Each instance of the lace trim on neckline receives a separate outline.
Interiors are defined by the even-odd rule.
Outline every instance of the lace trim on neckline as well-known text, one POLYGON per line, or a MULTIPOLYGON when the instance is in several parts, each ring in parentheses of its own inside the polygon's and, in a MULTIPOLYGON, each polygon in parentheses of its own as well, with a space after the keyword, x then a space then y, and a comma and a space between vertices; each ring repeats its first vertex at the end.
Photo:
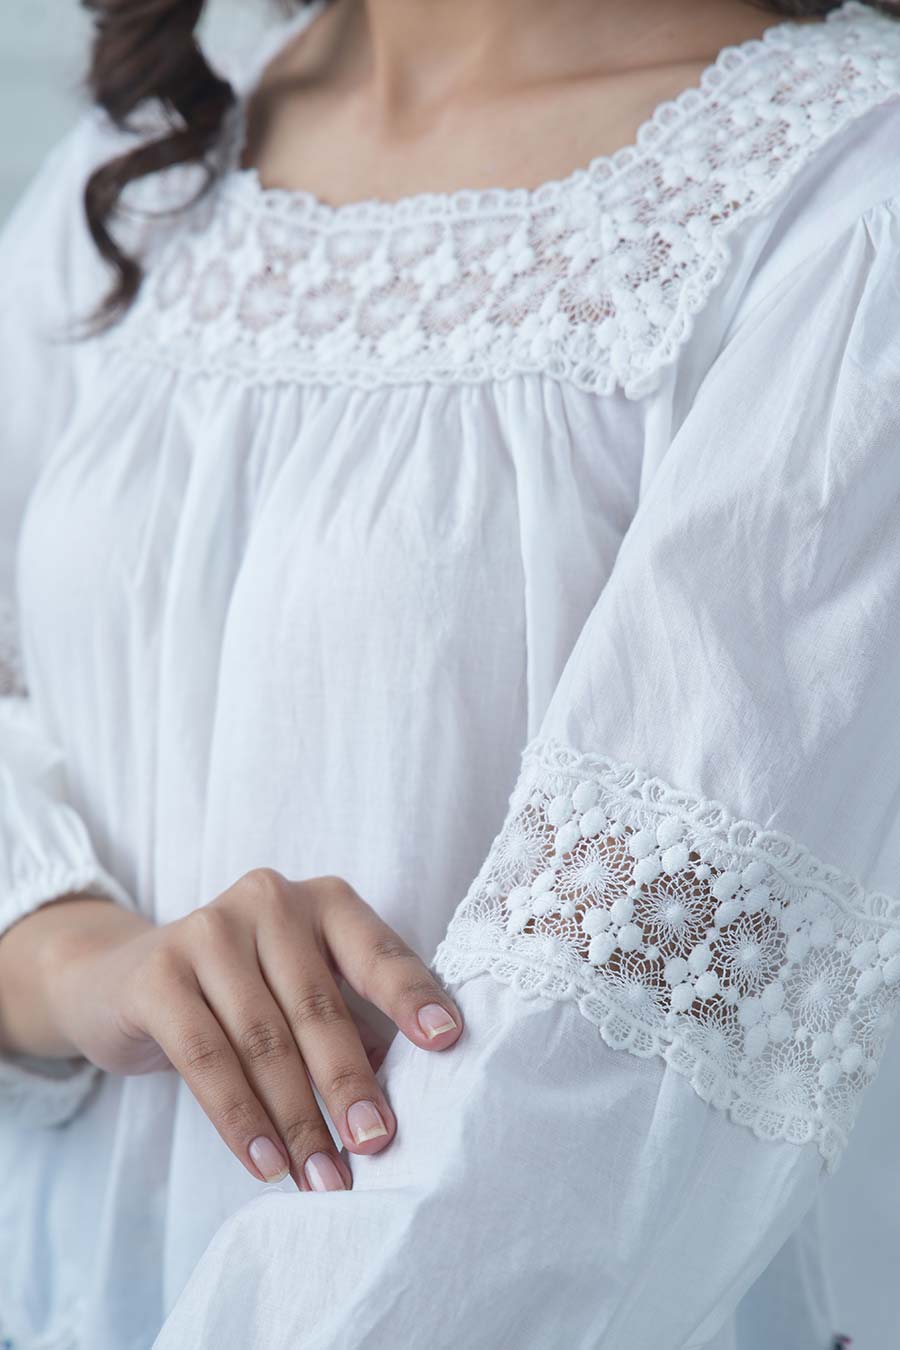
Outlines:
POLYGON ((815 1144, 832 1170, 851 1130, 863 1090, 877 1070, 900 998, 900 900, 864 888, 787 836, 733 817, 722 804, 686 794, 637 769, 551 741, 536 740, 527 747, 505 821, 436 953, 433 969, 449 986, 486 973, 529 996, 574 1002, 611 1047, 643 1057, 659 1056, 688 1079, 701 1097, 765 1139, 815 1144))
POLYGON ((731 236, 740 224, 766 211, 823 145, 856 118, 900 91, 900 24, 855 0, 848 0, 818 25, 781 24, 738 48, 725 48, 703 84, 658 109, 638 147, 628 147, 589 170, 532 191, 509 189, 328 207, 307 193, 253 187, 245 171, 227 173, 168 228, 156 214, 135 247, 144 257, 147 277, 135 304, 106 340, 127 358, 253 384, 322 384, 373 388, 387 384, 480 382, 536 372, 603 396, 619 389, 632 400, 652 392, 691 336, 697 317, 729 268, 731 236))
MULTIPOLYGON (((290 217, 327 228, 358 224, 386 225, 394 222, 510 210, 536 210, 555 203, 563 194, 580 189, 605 187, 649 154, 708 103, 723 87, 728 79, 776 47, 787 47, 805 40, 808 25, 789 20, 770 25, 759 36, 723 47, 695 82, 670 100, 660 101, 638 127, 633 141, 611 153, 595 156, 588 163, 559 178, 550 179, 533 188, 466 188, 445 192, 416 192, 391 200, 374 198, 332 205, 307 189, 263 185, 256 167, 239 167, 246 141, 248 106, 255 92, 253 75, 238 83, 236 100, 223 134, 225 171, 231 188, 268 212, 286 212, 290 217)), ((826 13, 818 26, 824 29, 855 17, 874 17, 894 23, 859 0, 847 0, 826 13)), ((329 0, 313 0, 308 13, 286 25, 279 47, 310 25, 329 0)))

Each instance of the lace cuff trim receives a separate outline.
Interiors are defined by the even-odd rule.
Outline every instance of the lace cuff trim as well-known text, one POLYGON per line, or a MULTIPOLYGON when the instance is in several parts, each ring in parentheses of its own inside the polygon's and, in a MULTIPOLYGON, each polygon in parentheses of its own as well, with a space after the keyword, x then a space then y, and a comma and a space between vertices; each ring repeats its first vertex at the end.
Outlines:
MULTIPOLYGON (((253 171, 238 168, 244 113, 239 102, 223 144, 225 177, 168 233, 152 220, 140 248, 147 258, 147 283, 129 314, 108 339, 121 354, 195 372, 222 374, 253 383, 304 382, 370 387, 389 383, 482 381, 535 371, 603 395, 620 386, 631 399, 652 391, 693 331, 694 321, 729 266, 730 236, 743 221, 767 210, 808 160, 849 122, 900 91, 900 32, 895 21, 856 0, 846 0, 819 25, 778 24, 757 39, 723 49, 696 86, 658 107, 630 145, 538 190, 493 189, 330 206, 304 191, 263 188, 253 171)), ((169 178, 176 200, 181 177, 169 178)))
POLYGON ((832 1169, 852 1127, 861 1091, 876 1071, 900 996, 900 902, 862 888, 788 837, 735 819, 717 802, 694 799, 634 769, 551 742, 535 742, 526 750, 505 823, 436 953, 434 969, 449 984, 488 972, 526 995, 575 1001, 611 1047, 642 1056, 659 1055, 690 1080, 698 1095, 765 1139, 815 1143, 832 1169))

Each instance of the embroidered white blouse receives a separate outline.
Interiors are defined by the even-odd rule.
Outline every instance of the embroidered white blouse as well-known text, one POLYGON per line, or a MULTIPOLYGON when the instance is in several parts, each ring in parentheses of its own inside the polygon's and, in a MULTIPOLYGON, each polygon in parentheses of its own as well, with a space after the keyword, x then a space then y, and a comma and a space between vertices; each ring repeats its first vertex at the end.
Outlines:
MULTIPOLYGON (((631 146, 541 189, 470 191, 330 207, 306 192, 270 190, 238 165, 246 96, 273 44, 234 73, 242 96, 222 142, 224 175, 181 216, 126 221, 148 270, 138 303, 116 329, 74 345, 59 334, 94 306, 106 283, 78 214, 85 174, 128 139, 89 112, 48 160, 0 239, 1 578, 22 642, 5 646, 0 789, 1 924, 73 889, 98 889, 164 923, 207 901, 256 864, 297 877, 342 873, 435 968, 461 1004, 467 1031, 452 1052, 427 1056, 397 1036, 380 1073, 400 1124, 385 1153, 352 1161, 353 1191, 313 1195, 253 1182, 174 1074, 123 1079, 11 1058, 0 1069, 0 1327, 16 1350, 246 1350, 549 1347, 769 1349, 772 1318, 792 1350, 822 1350, 834 1329, 825 1286, 794 1273, 803 1218, 847 1141, 861 1094, 876 1072, 900 996, 900 444, 900 23, 848 0, 818 26, 783 22, 718 56, 697 87, 658 108, 631 146)), ((178 169, 131 190, 137 207, 184 200, 194 171, 178 169)), ((883 1076, 871 1091, 896 1107, 896 1084, 883 1076)), ((313 18, 320 0, 274 40, 313 18)))

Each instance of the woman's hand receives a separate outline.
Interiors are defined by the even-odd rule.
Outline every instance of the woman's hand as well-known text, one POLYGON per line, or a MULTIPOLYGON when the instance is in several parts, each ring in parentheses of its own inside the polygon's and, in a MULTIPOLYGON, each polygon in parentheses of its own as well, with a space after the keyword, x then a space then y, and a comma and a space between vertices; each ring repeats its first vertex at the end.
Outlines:
POLYGON ((56 911, 68 911, 62 936, 45 948, 44 977, 52 1022, 60 1037, 56 1053, 79 1053, 110 1073, 135 1074, 175 1066, 231 1151, 255 1177, 277 1181, 289 1172, 300 1189, 336 1189, 352 1185, 350 1170, 336 1149, 311 1087, 315 1084, 347 1150, 358 1153, 377 1152, 391 1140, 397 1125, 369 1058, 380 1054, 370 1029, 360 1032, 339 989, 340 979, 384 1013, 413 1043, 425 1049, 446 1049, 460 1036, 460 1011, 421 960, 345 881, 331 876, 293 883, 273 870, 259 869, 247 874, 210 904, 177 921, 156 928, 107 902, 90 900, 90 924, 75 922, 72 903, 48 906, 18 928, 56 911))

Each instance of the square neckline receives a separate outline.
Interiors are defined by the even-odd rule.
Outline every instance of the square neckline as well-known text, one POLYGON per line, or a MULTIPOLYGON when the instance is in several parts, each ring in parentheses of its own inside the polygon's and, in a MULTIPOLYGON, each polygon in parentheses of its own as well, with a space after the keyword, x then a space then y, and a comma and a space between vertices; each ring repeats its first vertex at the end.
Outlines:
POLYGON ((384 225, 413 219, 423 212, 452 215, 482 210, 498 210, 547 205, 578 187, 609 182, 644 156, 665 136, 684 124, 697 109, 704 107, 732 74, 782 46, 797 40, 808 27, 816 32, 852 17, 873 17, 877 12, 861 0, 844 0, 814 24, 790 18, 769 25, 756 36, 720 48, 695 81, 672 98, 659 101, 639 125, 631 141, 608 153, 598 155, 564 176, 546 179, 535 187, 466 187, 445 191, 424 191, 403 194, 395 198, 369 197, 333 204, 307 188, 263 184, 257 165, 241 165, 248 138, 249 108, 260 89, 260 80, 267 67, 295 36, 307 30, 327 7, 331 0, 312 0, 265 39, 247 68, 232 81, 236 98, 223 127, 224 153, 223 178, 263 209, 300 211, 306 220, 333 226, 366 223, 384 225))

